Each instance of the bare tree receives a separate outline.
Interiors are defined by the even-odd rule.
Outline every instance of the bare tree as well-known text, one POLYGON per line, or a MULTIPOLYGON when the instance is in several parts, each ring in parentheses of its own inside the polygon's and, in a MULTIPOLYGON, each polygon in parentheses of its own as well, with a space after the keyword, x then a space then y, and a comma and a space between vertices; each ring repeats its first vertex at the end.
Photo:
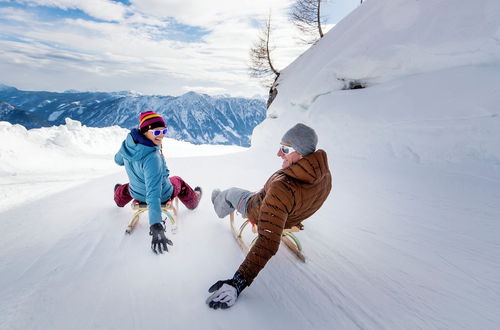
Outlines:
POLYGON ((325 2, 325 0, 296 0, 295 4, 290 8, 289 17, 290 21, 302 32, 307 36, 303 41, 309 44, 313 43, 324 36, 322 26, 324 23, 324 18, 321 14, 321 3, 325 2))
POLYGON ((264 87, 271 87, 273 83, 280 74, 273 63, 271 56, 271 53, 274 48, 271 45, 271 14, 269 14, 268 18, 263 22, 262 27, 259 33, 258 39, 250 50, 250 60, 249 73, 251 77, 259 79, 264 87))

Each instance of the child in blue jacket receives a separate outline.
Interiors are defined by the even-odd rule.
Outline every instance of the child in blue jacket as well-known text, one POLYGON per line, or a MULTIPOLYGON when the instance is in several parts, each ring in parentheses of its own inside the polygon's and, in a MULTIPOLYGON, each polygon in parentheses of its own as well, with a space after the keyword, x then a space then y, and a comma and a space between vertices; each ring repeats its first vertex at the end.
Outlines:
POLYGON ((133 199, 147 203, 149 212, 150 232, 152 236, 152 243, 151 247, 155 253, 162 253, 168 250, 167 244, 172 245, 171 241, 165 236, 165 227, 162 222, 161 209, 161 204, 176 197, 189 209, 195 209, 198 205, 201 195, 201 188, 197 187, 193 189, 183 180, 177 176, 169 177, 169 171, 166 165, 161 149, 162 141, 167 130, 163 118, 155 112, 148 111, 141 113, 139 120, 139 128, 131 130, 115 157, 115 162, 119 165, 125 167, 129 180, 129 184, 119 184, 115 185, 114 199, 118 207, 123 207, 133 199))

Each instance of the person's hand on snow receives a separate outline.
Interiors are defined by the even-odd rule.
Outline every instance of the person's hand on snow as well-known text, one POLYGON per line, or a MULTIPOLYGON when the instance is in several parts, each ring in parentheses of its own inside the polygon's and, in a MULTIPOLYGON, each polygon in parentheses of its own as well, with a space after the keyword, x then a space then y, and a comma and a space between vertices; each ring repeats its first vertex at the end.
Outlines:
POLYGON ((162 254, 164 250, 165 251, 168 252, 168 245, 173 245, 172 241, 168 239, 165 235, 165 231, 166 229, 163 223, 157 223, 150 226, 150 235, 152 236, 151 249, 152 249, 154 253, 159 254, 158 253, 162 254))
POLYGON ((234 305, 239 295, 248 285, 245 279, 236 271, 232 279, 224 280, 220 280, 211 286, 208 291, 213 294, 207 298, 206 302, 210 308, 216 309, 220 308, 222 309, 226 309, 234 305))

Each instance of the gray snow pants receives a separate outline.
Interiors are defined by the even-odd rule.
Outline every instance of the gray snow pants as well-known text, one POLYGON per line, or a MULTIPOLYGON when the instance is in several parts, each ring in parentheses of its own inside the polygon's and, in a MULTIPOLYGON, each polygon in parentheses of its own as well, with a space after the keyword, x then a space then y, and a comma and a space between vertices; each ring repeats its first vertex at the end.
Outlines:
POLYGON ((219 218, 224 218, 232 212, 236 210, 244 216, 248 215, 247 214, 247 205, 249 200, 255 193, 250 191, 234 187, 221 191, 217 189, 212 192, 212 202, 214 206, 214 210, 219 218))

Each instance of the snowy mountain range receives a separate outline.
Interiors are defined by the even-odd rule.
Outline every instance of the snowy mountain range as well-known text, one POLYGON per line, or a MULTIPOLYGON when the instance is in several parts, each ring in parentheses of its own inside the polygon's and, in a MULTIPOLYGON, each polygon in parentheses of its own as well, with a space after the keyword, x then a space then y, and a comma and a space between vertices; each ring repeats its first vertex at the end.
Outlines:
POLYGON ((45 126, 51 126, 50 122, 41 117, 34 113, 17 108, 8 103, 0 101, 0 120, 18 124, 22 125, 28 129, 45 126))
POLYGON ((24 91, 5 85, 0 85, 0 120, 23 125, 27 128, 32 128, 64 124, 66 117, 79 121, 86 126, 97 127, 105 127, 115 125, 126 128, 132 128, 137 126, 138 115, 144 110, 152 110, 161 114, 166 121, 169 129, 168 137, 186 141, 197 144, 207 143, 246 146, 250 146, 250 137, 255 126, 264 120, 266 113, 266 106, 264 100, 230 97, 224 96, 216 97, 190 92, 177 97, 153 95, 142 95, 132 92, 118 92, 114 93, 69 91, 62 93, 39 91, 24 91))

